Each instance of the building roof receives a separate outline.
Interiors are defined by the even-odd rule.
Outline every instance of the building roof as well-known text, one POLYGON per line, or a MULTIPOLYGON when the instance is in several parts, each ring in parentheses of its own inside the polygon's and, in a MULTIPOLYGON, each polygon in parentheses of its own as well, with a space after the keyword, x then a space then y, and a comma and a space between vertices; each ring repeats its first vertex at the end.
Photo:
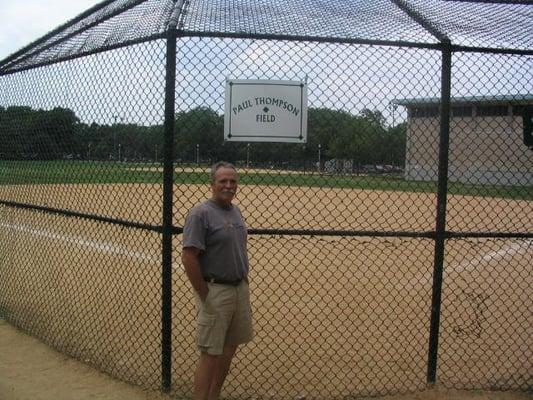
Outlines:
MULTIPOLYGON (((533 94, 511 94, 509 95, 474 96, 456 97, 451 97, 451 104, 529 104, 533 104, 533 94)), ((434 97, 432 98, 423 98, 401 99, 395 99, 390 103, 408 107, 426 105, 439 105, 441 101, 441 97, 434 97)))

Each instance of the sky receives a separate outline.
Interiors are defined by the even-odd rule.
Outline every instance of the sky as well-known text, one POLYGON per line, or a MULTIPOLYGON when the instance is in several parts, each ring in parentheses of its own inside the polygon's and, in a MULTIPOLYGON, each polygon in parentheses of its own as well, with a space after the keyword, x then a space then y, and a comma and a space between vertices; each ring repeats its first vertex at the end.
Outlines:
MULTIPOLYGON (((236 40, 232 41, 202 40, 194 39, 180 40, 177 73, 177 110, 185 110, 198 106, 208 106, 223 113, 225 79, 281 79, 308 81, 310 106, 342 109, 356 114, 364 108, 380 110, 391 124, 405 118, 405 110, 400 107, 397 111, 390 103, 393 99, 436 97, 440 92, 440 53, 426 50, 376 47, 236 40)), ((0 105, 26 104, 35 108, 48 108, 60 105, 73 109, 83 121, 113 122, 117 117, 123 122, 152 123, 161 121, 163 109, 164 65, 164 43, 160 41, 133 46, 78 59, 70 65, 66 63, 51 65, 42 76, 37 70, 25 75, 25 80, 15 83, 17 76, 9 76, 6 86, 12 92, 0 91, 0 105), (82 74, 65 73, 73 63, 76 71, 90 71, 82 74), (147 105, 152 108, 150 112, 139 112, 147 105)), ((97 0, 0 0, 0 61, 102 1, 97 0)), ((454 65, 453 96, 503 95, 533 92, 533 71, 530 58, 499 55, 489 57, 482 54, 456 54, 453 61, 454 65)))
POLYGON ((83 12, 101 1, 99 0, 0 0, 0 60, 4 59, 18 50, 39 38, 83 12))

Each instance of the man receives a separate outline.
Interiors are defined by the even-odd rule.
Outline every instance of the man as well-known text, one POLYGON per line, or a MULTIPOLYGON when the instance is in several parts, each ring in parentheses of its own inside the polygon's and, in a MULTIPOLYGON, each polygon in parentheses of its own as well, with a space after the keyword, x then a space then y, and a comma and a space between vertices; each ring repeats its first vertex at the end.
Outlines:
POLYGON ((238 180, 236 168, 231 163, 219 162, 212 166, 211 175, 212 198, 192 208, 187 216, 184 227, 182 261, 187 275, 195 292, 198 311, 197 345, 201 353, 194 379, 194 400, 218 400, 225 379, 229 371, 232 359, 239 345, 251 341, 253 334, 248 282, 247 231, 241 212, 232 202, 237 191, 238 180))

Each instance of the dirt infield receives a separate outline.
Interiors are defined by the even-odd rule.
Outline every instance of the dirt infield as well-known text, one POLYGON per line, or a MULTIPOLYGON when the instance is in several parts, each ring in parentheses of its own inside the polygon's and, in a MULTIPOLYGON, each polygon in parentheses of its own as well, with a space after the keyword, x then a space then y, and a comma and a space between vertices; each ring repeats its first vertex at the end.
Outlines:
MULTIPOLYGON (((170 395, 166 395, 153 391, 148 391, 120 382, 101 372, 50 348, 38 340, 19 331, 0 319, 0 353, 2 357, 0 361, 0 399, 5 400, 68 400, 72 399, 81 400, 163 400, 176 398, 170 395)), ((406 395, 382 397, 382 400, 528 400, 533 398, 531 394, 507 392, 465 391, 456 391, 446 390, 441 388, 406 395)))
MULTIPOLYGON (((0 319, 0 353, 2 357, 0 361, 0 399, 5 400, 59 400, 64 399, 89 400, 163 400, 175 397, 153 391, 147 391, 118 381, 103 373, 52 349, 38 340, 19 331, 0 319)), ((408 395, 383 397, 382 400, 527 400, 533 398, 533 395, 509 392, 459 391, 453 391, 442 389, 434 389, 408 395)))
MULTIPOLYGON (((425 389, 434 242, 430 239, 298 236, 250 236, 251 282, 257 339, 238 354, 225 394, 251 395, 258 399, 274 397, 346 398, 425 389)), ((0 251, 9 262, 0 264, 0 272, 6 282, 0 298, 9 320, 57 348, 126 381, 157 389, 160 379, 160 238, 158 234, 99 223, 0 207, 0 251)), ((471 239, 449 241, 446 252, 439 373, 439 381, 458 388, 499 387, 522 389, 531 384, 533 338, 524 333, 531 329, 532 291, 531 261, 533 253, 531 240, 471 239)), ((238 198, 250 228, 336 229, 429 231, 433 229, 435 201, 433 194, 288 187, 242 186, 238 198)), ((8 190, 14 201, 23 197, 28 202, 147 223, 160 223, 160 185, 126 185, 52 185, 15 187, 8 190)), ((174 238, 173 377, 176 393, 189 393, 196 356, 194 348, 194 301, 180 264, 180 236, 174 238)), ((529 201, 470 198, 456 196, 449 199, 450 213, 449 226, 472 230, 533 230, 529 201)), ((175 186, 175 223, 181 226, 187 208, 209 195, 206 185, 175 186)))
MULTIPOLYGON (((436 195, 432 193, 401 192, 373 190, 317 188, 285 186, 242 185, 235 201, 241 205, 249 227, 264 228, 303 229, 432 231, 435 224, 436 195)), ((21 185, 0 187, 0 192, 4 200, 18 201, 74 211, 151 224, 160 224, 162 217, 162 186, 155 184, 104 184, 82 185, 50 185, 21 185)), ((533 231, 533 201, 452 195, 448 197, 448 207, 447 229, 463 231, 528 232, 533 231)), ((182 226, 186 212, 193 205, 209 196, 209 185, 176 185, 174 191, 174 224, 182 226)))

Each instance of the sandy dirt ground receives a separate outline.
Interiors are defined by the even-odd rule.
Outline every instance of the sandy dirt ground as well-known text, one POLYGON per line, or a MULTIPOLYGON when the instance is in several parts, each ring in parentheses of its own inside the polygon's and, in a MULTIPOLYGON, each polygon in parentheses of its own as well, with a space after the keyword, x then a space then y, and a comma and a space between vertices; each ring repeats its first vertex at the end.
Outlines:
POLYGON ((172 398, 154 391, 146 391, 115 379, 81 362, 56 351, 38 340, 22 332, 0 319, 0 400, 84 400, 88 399, 131 400, 161 400, 172 398))
MULTIPOLYGON (((81 362, 56 351, 34 338, 18 330, 0 319, 0 396, 0 400, 163 400, 176 398, 156 391, 148 391, 117 380, 81 362)), ((533 398, 532 394, 509 392, 466 391, 454 391, 436 388, 408 395, 382 397, 381 400, 529 400, 533 398)))
MULTIPOLYGON (((434 241, 422 238, 392 238, 256 235, 250 237, 251 285, 257 338, 238 353, 224 393, 227 398, 282 399, 347 399, 401 392, 417 392, 425 390, 434 241)), ((0 300, 6 319, 57 349, 125 381, 153 389, 160 385, 160 238, 159 234, 89 221, 2 207, 0 233, 0 273, 4 279, 0 300)), ((531 263, 533 246, 530 240, 508 239, 456 239, 447 242, 438 379, 450 387, 531 388, 533 340, 530 336, 533 304, 531 263)), ((242 186, 237 198, 250 228, 337 229, 432 231, 435 199, 433 194, 288 187, 242 186)), ((7 192, 11 199, 140 222, 159 224, 161 187, 157 185, 52 185, 12 187, 7 192)), ((450 229, 481 231, 532 231, 533 202, 453 196, 449 200, 450 213, 448 221, 450 229)), ((173 241, 173 395, 190 393, 196 354, 194 347, 194 300, 180 263, 180 236, 173 241)), ((180 226, 189 207, 208 196, 207 185, 175 186, 174 224, 180 226)), ((469 392, 471 399, 504 399, 497 393, 469 392)), ((427 398, 450 399, 448 391, 432 390, 427 398)), ((425 398, 419 393, 404 398, 425 398)))

